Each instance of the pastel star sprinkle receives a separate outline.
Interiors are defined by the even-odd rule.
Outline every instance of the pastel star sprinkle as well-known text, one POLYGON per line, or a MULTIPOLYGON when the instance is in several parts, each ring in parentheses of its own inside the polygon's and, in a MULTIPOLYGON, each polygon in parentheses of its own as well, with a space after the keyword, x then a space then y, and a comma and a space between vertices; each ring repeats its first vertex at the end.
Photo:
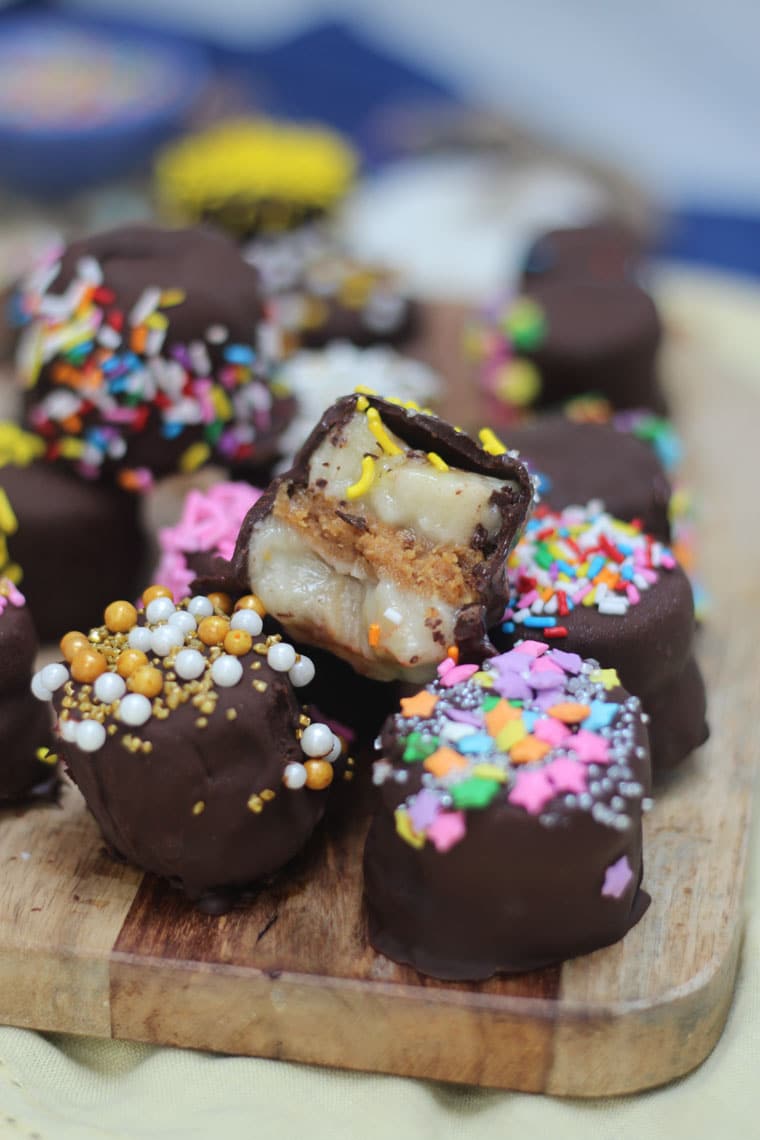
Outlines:
POLYGON ((633 877, 633 872, 626 854, 606 868, 604 881, 601 891, 602 896, 618 899, 624 894, 633 877))
POLYGON ((556 796, 557 792, 543 769, 520 771, 516 777, 515 785, 508 795, 509 802, 522 807, 531 814, 539 814, 550 800, 556 796))

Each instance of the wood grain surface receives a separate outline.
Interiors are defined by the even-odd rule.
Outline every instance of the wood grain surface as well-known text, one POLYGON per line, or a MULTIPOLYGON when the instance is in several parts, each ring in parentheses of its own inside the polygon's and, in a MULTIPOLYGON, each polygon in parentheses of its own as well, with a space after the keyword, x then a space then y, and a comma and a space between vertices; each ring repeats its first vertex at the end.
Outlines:
MULTIPOLYGON (((62 806, 3 813, 0 823, 0 1020, 12 1024, 493 1086, 583 1097, 624 1093, 664 1083, 698 1066, 718 1040, 731 1002, 742 935, 742 895, 752 787, 759 735, 754 711, 758 633, 754 619, 760 551, 751 468, 760 395, 712 375, 705 362, 676 342, 664 367, 690 456, 690 476, 700 495, 704 571, 714 603, 708 624, 699 637, 699 657, 707 675, 712 733, 709 743, 656 789, 656 805, 645 821, 645 884, 654 900, 643 920, 619 944, 552 969, 476 985, 434 982, 375 954, 367 944, 361 894, 361 851, 367 815, 358 810, 317 836, 286 879, 261 891, 252 906, 219 918, 201 915, 164 883, 108 859, 77 791, 67 787, 62 806)), ((439 305, 431 312, 432 334, 421 350, 449 375, 459 354, 461 311, 439 305)), ((458 422, 472 422, 477 411, 464 387, 458 384, 449 410, 458 422)))

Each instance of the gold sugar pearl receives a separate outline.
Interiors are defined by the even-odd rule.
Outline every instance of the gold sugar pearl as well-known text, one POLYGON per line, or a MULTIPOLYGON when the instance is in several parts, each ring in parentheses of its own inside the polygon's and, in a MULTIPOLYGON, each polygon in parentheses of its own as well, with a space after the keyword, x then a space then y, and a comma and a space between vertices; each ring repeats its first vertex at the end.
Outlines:
POLYGON ((117 672, 124 678, 128 678, 134 671, 143 666, 148 666, 148 659, 145 653, 139 650, 129 648, 120 653, 117 659, 116 666, 117 672))
POLYGON ((90 643, 87 635, 79 631, 68 631, 61 639, 59 646, 62 653, 67 662, 71 663, 76 653, 83 649, 90 649, 90 643))
POLYGON ((141 665, 128 675, 127 686, 130 691, 141 694, 149 698, 154 698, 162 691, 164 680, 162 672, 156 667, 148 665, 141 665))
POLYGON ((250 594, 242 597, 235 603, 235 610, 248 609, 254 610, 262 619, 266 614, 266 610, 260 599, 254 594, 250 594))
POLYGON ((77 651, 70 664, 70 669, 73 679, 81 683, 92 683, 102 674, 106 671, 107 665, 106 658, 98 651, 91 647, 77 651))
POLYGON ((208 646, 223 644, 229 630, 229 621, 225 618, 217 616, 210 616, 203 619, 198 626, 198 636, 203 643, 208 646))
POLYGON ((231 629, 225 636, 223 644, 225 652, 234 656, 242 656, 250 651, 253 643, 250 634, 244 630, 240 629, 231 629))
POLYGON ((208 599, 216 609, 220 609, 224 613, 229 615, 232 611, 233 605, 232 600, 229 594, 222 592, 212 592, 207 595, 208 599))
POLYGON ((127 600, 118 600, 109 604, 104 611, 104 622, 111 633, 127 633, 134 627, 137 621, 137 609, 127 600))
POLYGON ((168 587, 158 584, 154 584, 147 588, 142 595, 142 600, 145 607, 152 601, 158 598, 165 597, 173 600, 173 593, 168 587))
POLYGON ((333 767, 329 762, 321 760, 307 760, 304 766, 307 773, 306 786, 313 790, 321 790, 327 788, 331 783, 333 779, 333 767))

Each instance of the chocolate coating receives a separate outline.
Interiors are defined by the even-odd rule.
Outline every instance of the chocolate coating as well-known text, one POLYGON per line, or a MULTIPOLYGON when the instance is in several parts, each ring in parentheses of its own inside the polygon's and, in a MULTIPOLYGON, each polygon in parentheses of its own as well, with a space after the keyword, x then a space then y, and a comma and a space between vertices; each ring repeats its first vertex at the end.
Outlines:
POLYGON ((552 280, 532 283, 528 294, 544 310, 547 332, 538 347, 522 354, 539 370, 542 383, 536 406, 545 408, 586 392, 604 395, 617 408, 645 407, 663 413, 666 406, 656 375, 656 357, 662 334, 661 325, 654 302, 645 291, 630 283, 599 284, 595 282, 552 280))
POLYGON ((37 749, 44 748, 53 751, 53 736, 49 709, 36 700, 24 687, 11 692, 3 691, 0 696, 0 800, 4 803, 15 803, 29 801, 54 801, 57 797, 59 782, 57 764, 40 761, 37 757, 37 749))
POLYGON ((668 513, 671 489, 665 470, 651 447, 634 437, 605 424, 574 422, 561 415, 550 414, 539 417, 524 426, 510 429, 506 436, 509 447, 517 450, 531 471, 544 477, 539 484, 540 498, 555 510, 600 499, 611 515, 627 521, 639 519, 644 530, 667 543, 671 540, 668 513))
POLYGON ((38 760, 37 749, 45 749, 52 753, 53 738, 50 712, 29 693, 31 673, 38 645, 30 613, 22 595, 5 578, 0 581, 0 802, 16 802, 32 799, 55 799, 58 787, 57 764, 38 760))
POLYGON ((132 598, 138 587, 147 542, 140 523, 138 498, 108 484, 84 481, 57 466, 40 459, 25 466, 8 465, 0 468, 0 486, 7 494, 19 523, 17 532, 8 539, 9 553, 23 570, 21 585, 41 640, 56 640, 69 629, 86 628, 97 622, 106 603, 115 597, 132 598))
MULTIPOLYGON (((455 639, 462 660, 467 660, 488 648, 485 632, 488 623, 495 620, 503 609, 506 587, 506 558, 525 520, 532 498, 532 482, 524 465, 510 454, 492 455, 468 436, 437 417, 408 409, 377 397, 362 397, 370 407, 378 411, 382 421, 410 450, 425 455, 433 451, 452 468, 502 480, 504 485, 492 494, 491 500, 500 512, 501 522, 498 534, 483 546, 483 559, 474 569, 474 584, 479 600, 461 607, 456 618, 455 639)), ((327 410, 297 455, 292 469, 277 478, 250 511, 242 526, 234 554, 227 571, 203 583, 204 588, 220 588, 232 593, 258 592, 255 581, 249 581, 249 548, 256 525, 271 514, 281 488, 285 488, 288 498, 309 485, 309 465, 312 455, 324 441, 330 439, 340 445, 343 430, 356 414, 357 396, 351 395, 340 400, 327 410)), ((285 627, 289 628, 287 615, 273 614, 285 627)), ((400 535, 399 557, 403 557, 400 535)))
POLYGON ((527 288, 537 281, 554 280, 586 280, 606 284, 634 279, 640 269, 643 253, 643 243, 632 230, 620 223, 612 221, 602 221, 583 226, 553 229, 540 236, 527 250, 522 269, 522 285, 527 288))
MULTIPOLYGON (((132 676, 121 698, 104 702, 90 686, 70 679, 52 695, 61 754, 114 854, 166 879, 203 907, 221 913, 256 882, 275 873, 302 849, 325 811, 328 782, 318 788, 288 783, 287 765, 296 765, 305 781, 309 757, 299 743, 302 727, 309 725, 288 673, 269 665, 266 644, 231 659, 216 647, 202 644, 203 622, 162 655, 150 648, 147 653, 153 677, 158 672, 164 687, 148 699, 132 676), (191 650, 203 661, 201 674, 188 679, 178 663, 180 651, 191 650), (243 669, 238 679, 222 681, 213 671, 219 662, 243 669), (90 751, 84 730, 93 730, 98 716, 105 731, 90 751), (148 718, 125 705, 130 699, 146 708, 148 718)), ((128 638, 101 628, 90 639, 107 661, 106 673, 113 675, 128 638)), ((162 620, 148 623, 142 610, 137 623, 155 631, 172 629, 162 620)))
MULTIPOLYGON (((530 970, 600 948, 621 938, 641 917, 650 901, 642 888, 641 794, 648 791, 650 780, 646 730, 635 702, 629 713, 621 707, 618 717, 632 716, 632 727, 619 762, 631 774, 621 783, 617 777, 607 781, 607 789, 592 776, 588 786, 589 806, 560 792, 546 802, 540 815, 509 799, 507 789, 524 771, 540 771, 539 764, 521 765, 486 807, 464 810, 464 836, 443 852, 429 838, 419 847, 406 842, 397 831, 395 812, 422 789, 423 765, 402 759, 408 724, 400 717, 390 718, 382 730, 382 755, 405 780, 386 779, 381 786, 365 849, 364 869, 370 940, 377 951, 432 976, 448 980, 479 981, 499 972, 509 973, 530 970), (603 893, 608 868, 626 858, 631 876, 618 897, 603 893), (625 803, 626 827, 618 828, 604 815, 609 802, 625 803)), ((629 696, 618 686, 599 699, 623 704, 629 696)), ((601 767, 599 780, 610 771, 601 767)))

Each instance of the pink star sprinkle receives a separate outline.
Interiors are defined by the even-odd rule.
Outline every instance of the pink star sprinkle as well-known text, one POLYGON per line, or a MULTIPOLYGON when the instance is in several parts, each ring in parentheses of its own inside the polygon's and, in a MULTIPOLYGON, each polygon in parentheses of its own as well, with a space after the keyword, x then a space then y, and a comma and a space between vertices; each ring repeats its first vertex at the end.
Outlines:
POLYGON ((434 845, 439 853, 444 853, 463 839, 466 833, 465 814, 461 811, 454 812, 443 812, 437 815, 427 832, 427 837, 434 845))
POLYGON ((566 725, 554 717, 545 717, 537 721, 532 732, 537 738, 553 747, 557 747, 561 744, 571 735, 570 731, 566 725))
POLYGON ((587 730, 581 729, 567 745, 582 763, 587 764, 595 763, 600 764, 608 764, 610 760, 607 741, 598 734, 587 730))
POLYGON ((549 780, 546 774, 547 769, 521 771, 517 774, 514 788, 510 792, 507 798, 510 802, 522 807, 531 814, 535 815, 540 813, 546 804, 557 794, 557 790, 549 780))
POLYGON ((553 761, 544 768, 544 772, 554 786, 557 792, 565 792, 580 794, 587 790, 587 774, 585 769, 579 762, 566 757, 562 757, 553 761))
POLYGON ((448 671, 440 678, 441 684, 445 687, 452 687, 459 683, 467 680, 477 672, 479 667, 474 664, 464 664, 456 666, 448 671))
POLYGON ((515 651, 536 658, 547 652, 549 646, 542 642, 528 639, 521 642, 515 646, 515 651))
POLYGON ((601 890, 602 896, 618 899, 622 896, 633 878, 633 872, 627 857, 625 854, 618 860, 606 868, 604 883, 601 890))

